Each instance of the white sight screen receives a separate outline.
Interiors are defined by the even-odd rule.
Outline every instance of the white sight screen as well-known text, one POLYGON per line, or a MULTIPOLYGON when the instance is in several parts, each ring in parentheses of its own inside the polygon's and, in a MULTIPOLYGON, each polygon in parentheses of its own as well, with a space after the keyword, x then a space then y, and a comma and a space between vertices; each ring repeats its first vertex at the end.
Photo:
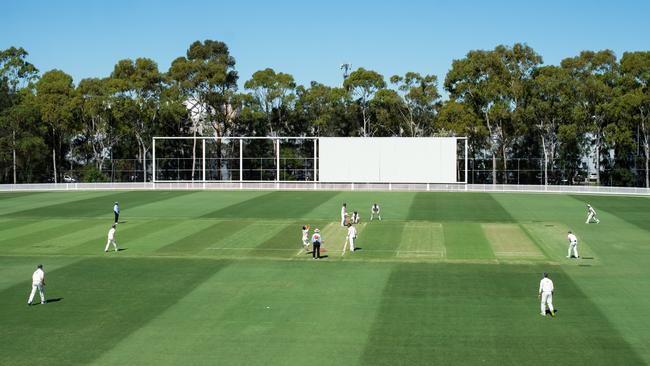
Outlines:
POLYGON ((319 138, 319 182, 374 182, 383 183, 387 182, 398 183, 456 183, 457 151, 456 138, 390 138, 319 138))

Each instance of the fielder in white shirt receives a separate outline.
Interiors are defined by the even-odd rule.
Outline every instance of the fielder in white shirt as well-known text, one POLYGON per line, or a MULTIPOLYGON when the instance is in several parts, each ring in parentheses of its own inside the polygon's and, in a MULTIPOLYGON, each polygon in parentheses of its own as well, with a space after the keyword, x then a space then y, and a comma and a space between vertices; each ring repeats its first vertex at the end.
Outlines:
POLYGON ((310 242, 309 235, 309 225, 306 225, 302 227, 302 243, 305 249, 305 251, 309 251, 309 246, 310 242))
POLYGON ((351 222, 354 224, 358 224, 360 219, 359 215, 357 211, 354 211, 351 218, 351 222))
POLYGON ((118 246, 115 240, 116 224, 113 224, 110 229, 108 233, 108 238, 107 243, 105 248, 105 252, 107 252, 110 246, 112 243, 116 252, 118 251, 118 246))
POLYGON ((552 297, 554 290, 554 286, 552 280, 548 278, 548 273, 544 272, 544 278, 540 281, 539 290, 539 297, 541 300, 541 315, 544 316, 546 315, 546 308, 547 304, 550 312, 551 316, 555 317, 555 311, 552 302, 552 297))
POLYGON ((374 203, 371 208, 371 218, 370 220, 372 221, 376 215, 381 222, 380 210, 380 206, 376 203, 374 203))
POLYGON ((355 251, 355 247, 354 245, 357 234, 357 232, 356 227, 355 227, 351 224, 348 226, 348 230, 346 238, 346 244, 350 243, 349 244, 349 248, 350 252, 354 252, 355 251))
POLYGON ((41 305, 46 303, 44 292, 44 287, 45 283, 44 276, 43 265, 39 264, 36 269, 32 276, 32 289, 28 299, 27 306, 31 305, 36 292, 38 289, 41 300, 41 305))
POLYGON ((347 210, 346 203, 343 203, 341 210, 341 226, 345 226, 345 223, 347 214, 347 210))
POLYGON ((592 219, 597 224, 601 221, 595 216, 597 215, 596 212, 590 204, 587 204, 587 212, 588 214, 587 219, 585 223, 587 224, 591 223, 592 219))
POLYGON ((572 258, 572 253, 574 258, 579 258, 578 252, 577 249, 578 241, 576 236, 570 231, 569 231, 567 236, 568 242, 569 240, 569 245, 567 258, 572 258))

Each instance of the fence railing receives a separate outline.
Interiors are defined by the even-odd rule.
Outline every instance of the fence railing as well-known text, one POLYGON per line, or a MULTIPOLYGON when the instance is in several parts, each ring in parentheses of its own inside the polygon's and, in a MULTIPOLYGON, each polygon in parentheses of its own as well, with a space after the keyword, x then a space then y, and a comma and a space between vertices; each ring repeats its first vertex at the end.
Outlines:
MULTIPOLYGON (((504 185, 543 185, 544 181, 542 159, 510 159, 504 172, 501 160, 497 160, 496 183, 504 185)), ((151 160, 147 161, 146 180, 140 159, 114 159, 106 161, 100 172, 101 176, 93 176, 92 181, 101 180, 114 183, 127 182, 133 183, 151 181, 152 173, 151 160)), ((606 169, 601 172, 601 186, 645 187, 645 171, 639 163, 636 168, 622 170, 606 169)), ((280 158, 280 181, 314 181, 313 157, 304 158, 280 158)), ((595 185, 595 178, 583 167, 575 168, 560 167, 548 170, 549 184, 554 186, 595 185)), ((275 158, 244 158, 242 174, 244 181, 275 181, 277 172, 275 158)), ((240 169, 238 158, 222 158, 217 163, 216 159, 208 159, 206 173, 206 181, 239 181, 240 169)), ((157 176, 163 181, 192 181, 191 159, 177 158, 167 158, 169 164, 157 163, 157 176)), ((491 159, 468 159, 468 184, 491 184, 493 179, 491 159)), ((72 169, 60 169, 59 182, 68 183, 89 182, 86 172, 82 168, 76 167, 72 169)), ((51 172, 27 173, 19 170, 18 183, 52 183, 51 172)), ((201 166, 197 158, 195 162, 194 181, 202 181, 201 166)), ((11 171, 5 168, 4 176, 0 176, 0 182, 9 184, 13 181, 11 171)), ((464 177, 464 161, 459 159, 459 181, 464 177)))
POLYGON ((207 182, 203 183, 195 182, 176 182, 150 183, 88 183, 10 184, 0 184, 0 192, 39 191, 128 190, 304 190, 363 191, 402 191, 425 192, 441 191, 452 192, 478 192, 543 193, 588 194, 611 195, 650 195, 649 188, 591 186, 555 186, 521 185, 467 184, 414 184, 392 183, 330 183, 308 182, 207 182))

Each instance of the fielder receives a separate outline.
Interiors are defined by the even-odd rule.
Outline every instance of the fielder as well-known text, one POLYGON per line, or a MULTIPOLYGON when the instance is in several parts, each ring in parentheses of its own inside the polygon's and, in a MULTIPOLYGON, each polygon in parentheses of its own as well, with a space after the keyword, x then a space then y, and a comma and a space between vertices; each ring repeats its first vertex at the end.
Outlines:
POLYGON ((309 252, 309 243, 310 245, 309 238, 309 225, 306 225, 302 227, 302 243, 304 247, 305 251, 309 252))
POLYGON ((114 216, 114 223, 117 224, 118 222, 120 210, 118 202, 114 202, 114 208, 113 206, 114 216))
POLYGON ((354 224, 358 224, 360 219, 359 215, 357 211, 354 211, 351 218, 351 222, 354 224))
POLYGON ((107 252, 111 243, 113 245, 116 252, 119 250, 115 238, 116 224, 113 224, 110 229, 108 233, 108 238, 106 246, 104 251, 107 252))
POLYGON ((376 215, 381 222, 380 210, 380 206, 376 203, 374 203, 371 208, 371 218, 370 220, 372 221, 376 215))
POLYGON ((349 248, 350 252, 354 252, 355 248, 354 244, 356 239, 357 233, 356 227, 355 227, 351 224, 348 225, 348 230, 346 238, 346 242, 344 246, 344 252, 347 245, 349 242, 349 248))
POLYGON ((44 287, 45 283, 44 276, 43 265, 39 264, 36 269, 32 276, 32 289, 27 302, 28 306, 32 305, 32 302, 36 292, 38 289, 41 300, 41 305, 46 303, 44 292, 44 287))
POLYGON ((551 316, 555 317, 555 311, 552 302, 552 297, 554 290, 554 286, 552 280, 548 278, 548 273, 544 272, 543 278, 540 282, 539 289, 539 297, 541 300, 541 315, 546 317, 546 304, 550 312, 551 316))
POLYGON ((320 259, 320 249, 321 243, 325 242, 324 241, 321 236, 318 228, 316 228, 313 235, 311 239, 313 248, 312 253, 313 260, 314 259, 320 259))
POLYGON ((596 222, 597 224, 601 221, 595 216, 597 215, 596 212, 590 204, 587 204, 587 212, 588 214, 587 219, 585 223, 587 224, 591 223, 592 220, 596 222))
POLYGON ((346 203, 343 203, 341 210, 341 226, 345 226, 345 223, 347 214, 347 210, 346 203))
POLYGON ((569 242, 568 254, 565 258, 572 258, 572 251, 573 253, 573 257, 578 258, 580 258, 579 257, 577 249, 578 241, 576 236, 570 231, 569 230, 567 237, 567 238, 569 242))

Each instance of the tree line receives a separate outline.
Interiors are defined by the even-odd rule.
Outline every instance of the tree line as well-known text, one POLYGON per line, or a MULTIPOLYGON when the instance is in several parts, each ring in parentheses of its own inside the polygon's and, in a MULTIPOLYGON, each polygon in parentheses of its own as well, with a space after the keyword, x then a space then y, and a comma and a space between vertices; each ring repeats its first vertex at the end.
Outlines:
POLYGON ((441 86, 437 76, 412 72, 387 78, 376 71, 358 68, 345 77, 341 86, 330 86, 313 81, 307 86, 297 84, 292 75, 267 68, 256 72, 238 89, 239 78, 235 60, 224 42, 208 40, 192 42, 185 55, 175 59, 167 71, 161 71, 155 61, 148 58, 118 60, 109 77, 84 79, 75 84, 71 76, 59 69, 42 73, 29 61, 26 49, 13 47, 0 51, 0 183, 59 182, 67 171, 81 171, 80 179, 87 181, 106 181, 105 165, 114 159, 134 159, 145 174, 139 179, 149 180, 153 136, 395 136, 412 137, 435 136, 468 136, 470 157, 484 161, 491 172, 484 181, 495 183, 509 183, 508 164, 513 159, 539 159, 542 183, 573 182, 575 177, 585 173, 584 156, 593 156, 597 185, 604 181, 617 185, 650 187, 649 175, 650 52, 625 52, 619 60, 611 50, 585 51, 561 61, 560 65, 544 65, 542 57, 526 44, 500 45, 491 50, 471 50, 463 59, 454 60, 441 86), (449 97, 443 98, 440 87, 449 97))

